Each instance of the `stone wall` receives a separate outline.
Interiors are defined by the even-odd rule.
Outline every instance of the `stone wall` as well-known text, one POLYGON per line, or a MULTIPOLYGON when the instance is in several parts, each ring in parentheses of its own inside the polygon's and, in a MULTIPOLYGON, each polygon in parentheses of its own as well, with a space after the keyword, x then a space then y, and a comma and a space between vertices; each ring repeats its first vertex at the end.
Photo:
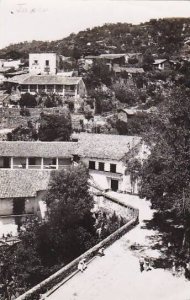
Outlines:
POLYGON ((36 122, 40 117, 40 115, 42 112, 46 114, 62 114, 64 113, 66 108, 65 107, 45 108, 28 108, 29 112, 30 112, 30 116, 26 117, 27 116, 21 116, 20 113, 20 108, 13 108, 3 107, 1 108, 0 109, 0 129, 6 128, 10 128, 13 129, 21 125, 25 126, 29 120, 36 122))
POLYGON ((96 195, 94 196, 95 204, 95 210, 105 211, 106 212, 111 215, 113 215, 113 213, 127 221, 137 216, 137 209, 134 209, 132 206, 126 205, 123 204, 116 199, 105 194, 101 194, 103 195, 96 195))

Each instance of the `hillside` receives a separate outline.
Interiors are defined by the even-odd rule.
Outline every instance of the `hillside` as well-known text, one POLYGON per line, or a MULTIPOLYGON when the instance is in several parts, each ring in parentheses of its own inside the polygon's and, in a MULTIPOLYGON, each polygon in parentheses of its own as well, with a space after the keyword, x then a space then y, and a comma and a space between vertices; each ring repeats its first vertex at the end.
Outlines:
POLYGON ((158 19, 160 20, 153 19, 148 22, 138 25, 134 25, 125 23, 109 24, 81 31, 77 34, 72 34, 65 38, 60 40, 48 42, 39 41, 25 42, 14 44, 0 50, 0 58, 27 58, 29 52, 56 52, 62 55, 78 58, 82 55, 106 53, 140 52, 145 53, 148 49, 153 54, 165 57, 173 55, 178 55, 186 42, 190 40, 190 18, 172 18, 170 19, 158 19))

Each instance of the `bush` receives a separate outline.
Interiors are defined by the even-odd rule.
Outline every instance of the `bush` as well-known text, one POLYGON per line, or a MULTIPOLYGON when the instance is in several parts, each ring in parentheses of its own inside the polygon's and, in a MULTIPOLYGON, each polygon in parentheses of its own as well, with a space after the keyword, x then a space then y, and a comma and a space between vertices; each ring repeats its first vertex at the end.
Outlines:
POLYGON ((23 107, 35 107, 37 106, 37 102, 35 96, 32 95, 28 93, 26 93, 22 95, 20 101, 20 106, 23 107))

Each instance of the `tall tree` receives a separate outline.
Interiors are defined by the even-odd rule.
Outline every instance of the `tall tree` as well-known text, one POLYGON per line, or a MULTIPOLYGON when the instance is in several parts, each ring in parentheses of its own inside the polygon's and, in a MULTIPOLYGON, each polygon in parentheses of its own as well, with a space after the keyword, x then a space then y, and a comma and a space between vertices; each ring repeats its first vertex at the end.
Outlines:
POLYGON ((44 141, 68 141, 72 132, 72 127, 70 113, 68 112, 63 113, 65 114, 57 115, 51 114, 45 115, 47 114, 41 114, 41 118, 40 122, 39 133, 38 131, 39 140, 44 141))
POLYGON ((91 212, 93 205, 93 198, 89 192, 88 183, 88 171, 82 164, 76 167, 72 167, 68 170, 63 170, 58 173, 55 173, 51 180, 48 192, 45 199, 48 209, 48 217, 50 228, 54 236, 54 246, 56 249, 56 253, 58 253, 66 260, 72 259, 86 250, 93 242, 93 232, 94 234, 93 220, 91 212))
MULTIPOLYGON (((184 220, 189 219, 190 215, 189 195, 190 191, 190 109, 190 104, 189 100, 190 94, 190 89, 183 90, 176 87, 162 104, 160 111, 157 115, 153 130, 149 130, 148 134, 145 138, 150 144, 151 150, 151 154, 145 163, 142 172, 141 196, 151 200, 154 207, 163 213, 167 210, 173 212, 173 220, 184 227, 184 235, 183 240, 186 240, 186 234, 189 230, 190 222, 184 222, 184 220)), ((183 246, 185 246, 183 241, 183 246)))

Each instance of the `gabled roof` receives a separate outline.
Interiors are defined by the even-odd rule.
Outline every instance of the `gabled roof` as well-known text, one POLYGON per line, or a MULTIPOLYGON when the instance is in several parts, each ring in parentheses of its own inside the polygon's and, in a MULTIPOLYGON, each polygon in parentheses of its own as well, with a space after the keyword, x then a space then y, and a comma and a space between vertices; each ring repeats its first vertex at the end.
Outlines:
POLYGON ((20 170, 0 169, 0 199, 4 198, 8 198, 31 197, 35 197, 37 192, 47 190, 51 174, 51 171, 43 170, 30 170, 24 169, 20 170))
POLYGON ((16 82, 20 84, 34 84, 51 85, 55 84, 66 85, 77 85, 82 79, 82 77, 68 77, 60 75, 34 75, 24 74, 19 76, 13 77, 11 79, 7 79, 8 82, 16 82))
POLYGON ((124 108, 122 109, 118 109, 118 111, 122 111, 128 115, 130 116, 136 114, 137 112, 137 110, 136 109, 132 109, 124 108))
POLYGON ((152 64, 155 65, 160 64, 166 62, 168 60, 166 59, 155 59, 154 63, 152 64))
POLYGON ((117 65, 115 65, 113 69, 116 73, 119 72, 117 73, 122 72, 126 72, 130 74, 140 74, 144 73, 144 69, 143 68, 127 67, 121 67, 117 65))
POLYGON ((55 157, 72 157, 73 152, 74 152, 76 147, 76 143, 74 142, 42 142, 34 141, 36 142, 26 141, 0 141, 0 158, 1 156, 14 157, 46 157, 46 158, 50 157, 54 158, 55 157))
POLYGON ((95 134, 81 133, 79 134, 75 134, 74 137, 79 139, 78 140, 78 146, 75 153, 82 157, 97 158, 101 159, 116 160, 120 160, 134 147, 141 142, 141 137, 133 136, 110 135, 108 134, 95 134))

